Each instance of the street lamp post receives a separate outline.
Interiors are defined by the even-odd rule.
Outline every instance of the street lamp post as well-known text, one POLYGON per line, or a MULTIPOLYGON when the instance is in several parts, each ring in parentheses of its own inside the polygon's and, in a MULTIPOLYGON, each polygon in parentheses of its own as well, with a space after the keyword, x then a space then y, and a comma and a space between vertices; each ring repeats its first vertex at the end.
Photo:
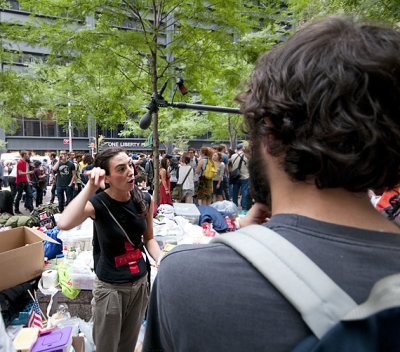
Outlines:
MULTIPOLYGON (((73 150, 72 141, 72 136, 73 132, 72 127, 72 123, 70 115, 71 113, 71 103, 72 102, 68 101, 68 128, 69 146, 69 151, 71 152, 73 150)), ((69 98, 69 94, 68 92, 68 96, 69 98)))

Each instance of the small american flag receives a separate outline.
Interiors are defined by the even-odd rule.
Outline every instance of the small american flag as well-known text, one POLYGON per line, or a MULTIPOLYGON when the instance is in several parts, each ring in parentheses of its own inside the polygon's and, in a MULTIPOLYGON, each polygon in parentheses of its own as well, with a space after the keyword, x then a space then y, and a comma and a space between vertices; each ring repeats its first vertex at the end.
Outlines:
POLYGON ((40 329, 44 328, 43 327, 42 320, 39 307, 38 301, 35 298, 32 309, 29 316, 28 323, 28 327, 37 327, 40 329))

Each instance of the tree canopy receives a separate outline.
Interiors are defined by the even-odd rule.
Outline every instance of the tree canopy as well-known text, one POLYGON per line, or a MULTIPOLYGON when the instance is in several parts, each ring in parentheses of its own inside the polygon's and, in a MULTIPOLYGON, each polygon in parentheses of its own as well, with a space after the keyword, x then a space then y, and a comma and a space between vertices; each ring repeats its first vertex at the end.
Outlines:
MULTIPOLYGON (((127 124, 125 134, 148 135, 148 131, 139 130, 138 123, 152 94, 157 94, 162 84, 169 80, 164 100, 169 101, 174 93, 174 85, 169 78, 183 76, 191 94, 178 99, 188 102, 201 102, 211 105, 235 106, 234 99, 240 82, 247 79, 250 65, 254 63, 256 48, 265 51, 276 41, 273 35, 276 27, 281 28, 283 15, 280 1, 202 0, 185 1, 181 0, 136 1, 130 0, 19 0, 21 6, 32 11, 31 18, 22 25, 15 22, 2 23, 1 40, 5 42, 18 43, 44 47, 50 50, 46 62, 31 64, 32 80, 29 92, 41 92, 42 96, 29 96, 24 89, 15 95, 13 108, 4 112, 5 119, 22 113, 32 117, 50 112, 61 123, 70 118, 75 125, 84 124, 91 115, 97 123, 106 127, 121 123, 127 124), (270 35, 252 43, 245 35, 266 28, 270 29, 270 35), (32 108, 25 112, 17 103, 20 94, 32 108)), ((211 131, 221 138, 228 138, 228 121, 234 127, 230 130, 239 133, 239 116, 223 118, 216 114, 165 109, 154 112, 152 128, 155 158, 157 164, 159 140, 170 140, 181 139, 211 131)), ((13 49, 14 54, 19 50, 13 49)))

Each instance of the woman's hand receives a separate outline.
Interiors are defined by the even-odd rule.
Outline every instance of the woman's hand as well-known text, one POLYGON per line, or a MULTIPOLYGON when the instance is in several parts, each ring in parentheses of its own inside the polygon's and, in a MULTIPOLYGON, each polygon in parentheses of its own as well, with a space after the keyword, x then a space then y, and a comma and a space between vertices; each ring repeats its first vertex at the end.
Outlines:
POLYGON ((240 219, 239 223, 240 227, 244 227, 253 224, 262 224, 268 221, 268 217, 272 214, 271 213, 269 209, 265 204, 259 203, 255 203, 244 217, 240 219))
POLYGON ((96 188, 96 189, 100 188, 105 189, 105 179, 106 175, 105 170, 98 167, 96 167, 92 169, 93 170, 83 172, 85 173, 83 174, 88 177, 88 182, 87 184, 96 188))
POLYGON ((158 258, 156 261, 155 266, 157 268, 161 267, 160 266, 160 263, 162 259, 164 256, 163 252, 158 258))

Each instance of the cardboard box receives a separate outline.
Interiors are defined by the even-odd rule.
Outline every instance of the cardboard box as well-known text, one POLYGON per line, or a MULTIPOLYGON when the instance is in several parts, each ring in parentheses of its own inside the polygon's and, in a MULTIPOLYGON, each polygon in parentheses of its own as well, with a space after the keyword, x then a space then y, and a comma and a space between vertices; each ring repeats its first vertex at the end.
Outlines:
POLYGON ((0 291, 17 285, 35 278, 41 275, 44 267, 44 248, 43 241, 47 240, 54 243, 59 243, 40 231, 26 227, 19 227, 6 231, 0 232, 0 266, 2 273, 0 276, 0 291))

